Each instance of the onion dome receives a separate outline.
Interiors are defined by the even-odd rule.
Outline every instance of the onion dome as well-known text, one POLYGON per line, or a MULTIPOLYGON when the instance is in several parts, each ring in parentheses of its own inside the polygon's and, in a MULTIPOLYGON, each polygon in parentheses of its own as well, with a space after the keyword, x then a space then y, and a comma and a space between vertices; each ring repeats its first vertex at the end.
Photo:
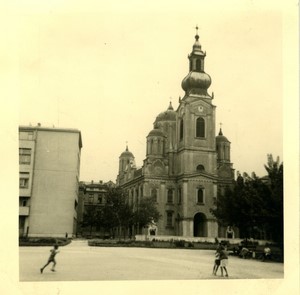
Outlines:
POLYGON ((168 108, 166 111, 160 113, 156 118, 155 123, 162 121, 176 121, 176 114, 178 114, 174 110, 172 106, 171 101, 168 108))
POLYGON ((230 143, 228 139, 223 135, 222 131, 221 127, 218 135, 216 138, 216 142, 217 144, 222 142, 226 142, 230 143))
POLYGON ((207 89, 210 87, 211 83, 211 77, 207 74, 203 72, 194 72, 192 71, 183 79, 182 84, 182 88, 185 92, 189 92, 189 90, 196 90, 193 92, 198 92, 200 95, 202 91, 204 95, 205 94, 207 93, 207 89))
POLYGON ((130 157, 134 158, 134 155, 128 150, 128 146, 126 144, 126 150, 123 152, 122 153, 120 156, 120 158, 123 157, 130 157))

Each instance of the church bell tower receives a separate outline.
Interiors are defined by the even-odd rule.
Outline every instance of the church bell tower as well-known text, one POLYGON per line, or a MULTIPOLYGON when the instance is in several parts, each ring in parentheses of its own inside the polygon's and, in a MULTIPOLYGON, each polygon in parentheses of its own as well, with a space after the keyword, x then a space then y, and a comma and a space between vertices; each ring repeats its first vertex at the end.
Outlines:
POLYGON ((212 103, 213 95, 209 95, 207 90, 211 84, 211 77, 205 71, 204 65, 206 54, 202 49, 199 40, 198 32, 196 32, 195 41, 192 51, 188 56, 189 62, 189 72, 182 82, 182 87, 185 92, 184 98, 180 99, 180 104, 178 108, 178 122, 177 131, 179 159, 180 164, 178 168, 180 174, 188 174, 200 169, 205 171, 209 174, 216 174, 216 160, 215 121, 215 107, 212 103))

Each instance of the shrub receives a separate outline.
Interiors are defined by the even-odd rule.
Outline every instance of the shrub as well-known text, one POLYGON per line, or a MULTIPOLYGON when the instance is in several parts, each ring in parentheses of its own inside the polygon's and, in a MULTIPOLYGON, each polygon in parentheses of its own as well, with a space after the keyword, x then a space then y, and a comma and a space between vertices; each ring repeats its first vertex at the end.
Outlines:
POLYGON ((187 246, 190 248, 194 248, 194 244, 192 242, 188 242, 187 246))
POLYGON ((185 245, 185 241, 183 240, 176 240, 175 242, 174 240, 174 245, 177 247, 184 247, 185 245))

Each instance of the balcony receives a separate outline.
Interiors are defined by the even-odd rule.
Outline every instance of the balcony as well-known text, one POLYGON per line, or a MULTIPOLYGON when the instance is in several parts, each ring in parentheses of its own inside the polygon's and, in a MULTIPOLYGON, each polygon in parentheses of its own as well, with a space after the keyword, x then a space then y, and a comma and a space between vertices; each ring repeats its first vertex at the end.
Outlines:
POLYGON ((21 206, 23 207, 19 207, 19 216, 29 216, 29 206, 21 206))

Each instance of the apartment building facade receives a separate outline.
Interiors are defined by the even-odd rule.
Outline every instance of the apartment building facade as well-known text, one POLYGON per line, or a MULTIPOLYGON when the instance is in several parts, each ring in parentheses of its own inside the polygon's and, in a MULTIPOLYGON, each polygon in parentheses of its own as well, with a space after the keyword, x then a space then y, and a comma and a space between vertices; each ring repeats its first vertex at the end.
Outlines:
POLYGON ((39 123, 36 127, 28 126, 19 126, 19 237, 64 237, 67 233, 70 237, 76 233, 80 162, 82 143, 81 132, 76 129, 50 128, 42 127, 39 123))

